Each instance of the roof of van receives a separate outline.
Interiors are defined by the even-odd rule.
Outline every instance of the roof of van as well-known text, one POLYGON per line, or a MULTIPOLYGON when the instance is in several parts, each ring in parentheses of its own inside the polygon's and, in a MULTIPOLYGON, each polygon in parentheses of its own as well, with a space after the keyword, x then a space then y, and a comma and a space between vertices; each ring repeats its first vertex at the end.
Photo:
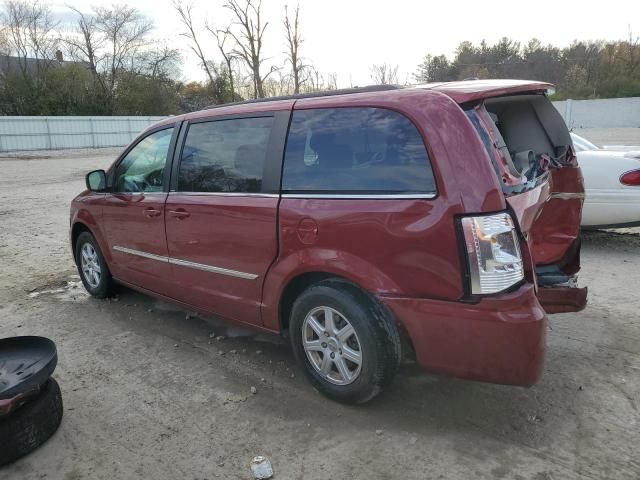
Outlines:
POLYGON ((361 95, 373 98, 377 98, 391 95, 395 96, 410 91, 418 89, 427 89, 440 92, 448 96, 459 104, 475 101, 480 99, 527 92, 543 92, 554 87, 550 83, 526 80, 513 80, 501 79, 499 80, 467 80, 461 81, 432 83, 414 86, 378 85, 300 94, 295 95, 264 98, 217 105, 199 111, 168 118, 158 123, 163 124, 172 123, 179 120, 205 117, 209 116, 211 111, 215 110, 217 114, 247 113, 277 109, 289 109, 294 101, 303 99, 333 97, 344 95, 361 95))

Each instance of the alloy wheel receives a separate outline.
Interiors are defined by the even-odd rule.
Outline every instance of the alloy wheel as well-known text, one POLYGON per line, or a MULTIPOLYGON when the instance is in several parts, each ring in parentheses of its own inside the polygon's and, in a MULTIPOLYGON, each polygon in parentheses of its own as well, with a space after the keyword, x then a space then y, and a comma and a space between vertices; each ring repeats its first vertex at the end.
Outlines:
POLYGON ((363 359, 361 345, 354 328, 345 316, 333 308, 326 306, 321 306, 313 309, 306 315, 302 329, 302 341, 305 352, 312 366, 325 380, 336 385, 347 385, 355 381, 360 373, 363 359))
POLYGON ((81 256, 80 260, 81 264, 81 268, 85 280, 92 289, 98 288, 100 284, 102 274, 97 251, 91 243, 85 243, 81 249, 81 256))

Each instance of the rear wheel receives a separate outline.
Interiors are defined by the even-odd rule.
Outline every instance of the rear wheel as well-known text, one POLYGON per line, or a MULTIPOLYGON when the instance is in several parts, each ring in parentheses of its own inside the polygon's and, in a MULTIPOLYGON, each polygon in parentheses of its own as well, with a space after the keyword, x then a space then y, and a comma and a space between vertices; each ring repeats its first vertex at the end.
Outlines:
POLYGON ((86 289, 91 295, 97 298, 105 298, 109 296, 113 293, 114 283, 107 265, 100 249, 93 235, 88 232, 83 232, 79 236, 76 242, 75 249, 76 262, 79 274, 86 289))
POLYGON ((326 280, 311 287, 301 294, 293 305, 290 322, 290 339, 295 356, 304 367, 307 377, 320 392, 336 400, 351 403, 364 403, 379 394, 392 380, 400 360, 400 342, 397 330, 388 312, 377 302, 351 284, 340 280, 326 280))

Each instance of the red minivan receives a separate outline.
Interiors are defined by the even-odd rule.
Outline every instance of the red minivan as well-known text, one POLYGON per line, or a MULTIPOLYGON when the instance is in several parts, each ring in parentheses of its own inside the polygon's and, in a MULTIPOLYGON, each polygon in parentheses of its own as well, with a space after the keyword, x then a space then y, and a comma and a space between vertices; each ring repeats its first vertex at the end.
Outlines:
POLYGON ((567 127, 545 94, 551 84, 517 80, 473 80, 411 87, 371 87, 236 103, 165 119, 139 135, 107 171, 99 170, 87 174, 87 188, 71 204, 71 240, 76 263, 86 289, 97 298, 107 297, 116 282, 192 309, 277 334, 287 333, 295 356, 316 388, 333 399, 365 403, 390 383, 400 361, 402 337, 415 352, 419 363, 427 370, 481 381, 530 386, 540 377, 545 347, 546 313, 579 311, 586 305, 586 289, 577 288, 583 182, 567 127))

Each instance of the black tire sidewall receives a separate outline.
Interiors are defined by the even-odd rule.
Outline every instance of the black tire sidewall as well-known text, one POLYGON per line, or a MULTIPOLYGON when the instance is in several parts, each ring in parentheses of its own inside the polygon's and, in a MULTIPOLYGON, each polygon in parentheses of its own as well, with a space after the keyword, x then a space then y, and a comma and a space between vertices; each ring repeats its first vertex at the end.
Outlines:
POLYGON ((111 294, 112 286, 112 282, 111 275, 100 248, 94 236, 88 232, 84 232, 79 235, 75 245, 75 258, 78 271, 82 282, 86 290, 93 296, 97 298, 106 298, 111 294), (90 243, 97 253, 102 274, 98 287, 92 288, 85 278, 81 263, 81 249, 86 243, 90 243))
POLYGON ((63 404, 59 385, 52 377, 43 386, 41 391, 36 397, 29 400, 8 416, 0 418, 0 468, 26 455, 37 448, 49 439, 59 427, 63 414, 63 404))
MULTIPOLYGON (((304 366, 304 372, 314 386, 324 394, 338 401, 349 403, 364 403, 377 395, 390 381, 397 367, 399 356, 399 345, 393 344, 395 339, 387 334, 388 328, 380 328, 380 315, 384 314, 372 300, 348 284, 323 282, 308 289, 294 302, 290 320, 290 339, 292 348, 297 361, 304 366), (324 379, 315 369, 308 358, 302 344, 302 326, 309 311, 319 306, 329 306, 345 316, 356 332, 362 353, 362 366, 358 379, 347 385, 336 385, 324 379)), ((387 317, 381 321, 390 321, 387 317)))

